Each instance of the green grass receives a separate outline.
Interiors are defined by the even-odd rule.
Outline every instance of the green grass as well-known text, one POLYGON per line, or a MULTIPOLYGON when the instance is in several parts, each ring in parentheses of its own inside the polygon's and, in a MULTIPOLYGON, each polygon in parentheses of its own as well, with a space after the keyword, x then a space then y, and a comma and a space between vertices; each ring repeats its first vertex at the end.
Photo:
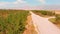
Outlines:
POLYGON ((56 25, 59 29, 60 27, 60 21, 59 23, 60 20, 56 21, 56 18, 50 18, 49 21, 56 25))
POLYGON ((54 16, 56 14, 54 12, 45 10, 32 10, 33 12, 41 16, 54 16))
POLYGON ((60 24, 60 15, 59 14, 54 16, 56 17, 55 18, 51 18, 48 20, 55 24, 60 24))
POLYGON ((28 14, 29 16, 29 11, 23 10, 0 10, 0 32, 4 33, 5 34, 22 34, 24 32, 25 28, 25 27, 27 23, 26 22, 28 14), (3 15, 6 15, 4 14, 8 14, 7 17, 6 19, 3 15))
POLYGON ((57 24, 56 21, 56 19, 55 18, 51 18, 48 20, 55 24, 57 24))

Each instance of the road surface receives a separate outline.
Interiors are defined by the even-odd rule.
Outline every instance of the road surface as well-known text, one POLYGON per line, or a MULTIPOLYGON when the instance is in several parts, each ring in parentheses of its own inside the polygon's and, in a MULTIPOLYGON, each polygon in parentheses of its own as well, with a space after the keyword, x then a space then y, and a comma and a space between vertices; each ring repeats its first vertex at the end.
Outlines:
POLYGON ((33 23, 35 25, 36 29, 36 30, 38 33, 39 34, 60 34, 60 29, 52 23, 49 21, 48 20, 48 19, 37 15, 30 11, 33 23))

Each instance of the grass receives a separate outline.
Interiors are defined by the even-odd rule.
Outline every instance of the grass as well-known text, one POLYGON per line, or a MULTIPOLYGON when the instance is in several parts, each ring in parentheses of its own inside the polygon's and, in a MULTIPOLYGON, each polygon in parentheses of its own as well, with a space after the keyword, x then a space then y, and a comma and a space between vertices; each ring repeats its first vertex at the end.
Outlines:
POLYGON ((27 17, 29 13, 29 11, 23 10, 0 10, 0 33, 3 34, 23 34, 23 33, 25 29, 25 27, 27 23, 26 24, 27 17), (6 17, 5 18, 5 16, 6 16, 6 17))
POLYGON ((50 21, 54 24, 58 24, 56 22, 56 19, 54 18, 50 18, 49 21, 50 21))
POLYGON ((48 20, 55 24, 60 28, 60 14, 56 14, 55 17, 56 18, 51 18, 48 20))
POLYGON ((50 21, 54 24, 56 24, 59 28, 60 26, 60 14, 56 14, 54 11, 42 10, 30 10, 33 12, 38 15, 42 17, 47 17, 45 18, 55 16, 55 18, 50 18, 49 21, 50 21))
POLYGON ((47 17, 56 15, 55 14, 55 12, 44 10, 31 10, 38 15, 42 16, 43 17, 47 17))
POLYGON ((49 21, 56 25, 56 26, 60 28, 60 22, 56 21, 56 18, 50 18, 49 21))

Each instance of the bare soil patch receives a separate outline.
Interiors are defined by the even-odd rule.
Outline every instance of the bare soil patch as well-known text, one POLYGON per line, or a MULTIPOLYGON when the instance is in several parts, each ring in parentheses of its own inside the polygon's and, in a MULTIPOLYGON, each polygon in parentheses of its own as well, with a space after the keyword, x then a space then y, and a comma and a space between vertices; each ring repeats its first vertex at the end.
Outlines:
POLYGON ((26 29, 23 34, 37 34, 36 30, 35 32, 35 27, 34 27, 31 16, 29 15, 27 18, 27 22, 26 29))

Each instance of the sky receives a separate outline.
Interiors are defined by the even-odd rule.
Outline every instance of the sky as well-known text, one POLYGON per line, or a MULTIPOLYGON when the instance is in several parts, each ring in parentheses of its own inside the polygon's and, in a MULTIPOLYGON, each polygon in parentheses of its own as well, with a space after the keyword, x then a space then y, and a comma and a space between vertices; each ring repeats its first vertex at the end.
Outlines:
POLYGON ((0 9, 4 9, 8 8, 6 9, 13 8, 17 8, 15 9, 20 8, 24 8, 22 9, 31 8, 37 8, 42 9, 40 8, 44 9, 42 8, 47 9, 50 8, 50 10, 53 6, 53 9, 60 9, 60 0, 0 0, 0 9), (46 8, 46 7, 47 7, 48 8, 46 8))

